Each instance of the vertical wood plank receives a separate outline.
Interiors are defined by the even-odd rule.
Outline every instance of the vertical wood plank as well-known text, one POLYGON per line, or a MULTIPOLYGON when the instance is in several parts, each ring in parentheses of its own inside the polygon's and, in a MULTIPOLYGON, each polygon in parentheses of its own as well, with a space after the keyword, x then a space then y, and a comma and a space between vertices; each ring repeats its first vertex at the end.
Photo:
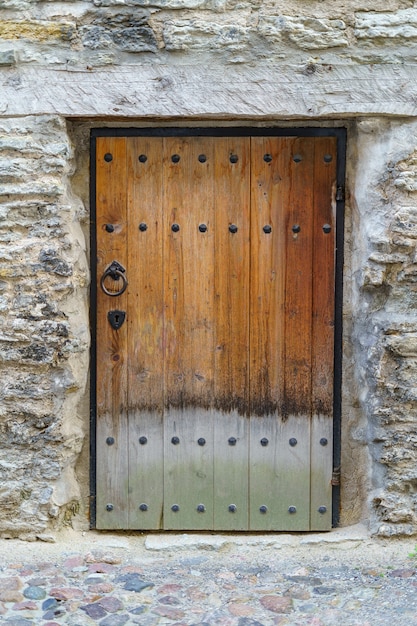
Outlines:
POLYGON ((164 428, 165 448, 164 512, 165 528, 198 529, 209 529, 213 527, 213 428, 214 328, 213 323, 214 301, 213 269, 214 261, 213 138, 190 138, 164 138, 164 238, 166 271, 164 292, 165 314, 165 408, 164 428), (172 437, 179 437, 180 445, 171 444, 172 437), (204 512, 197 512, 198 505, 204 505, 204 512), (179 512, 173 512, 172 508, 175 504, 179 506, 179 512), (205 440, 205 445, 198 445, 198 439, 205 440))
POLYGON ((163 262, 162 237, 162 138, 133 137, 128 139, 128 226, 129 276, 127 324, 128 333, 129 480, 129 529, 159 529, 162 523, 163 493, 163 431, 162 427, 163 407, 163 262))
POLYGON ((311 274, 312 190, 313 154, 312 146, 306 138, 252 138, 251 327, 251 433, 250 516, 252 529, 309 529, 310 406, 311 274), (303 235, 292 232, 292 225, 301 224, 303 235), (259 509, 267 506, 267 514, 259 509), (291 447, 289 440, 298 442, 291 447), (288 512, 294 507, 295 513, 288 512))
MULTIPOLYGON (((127 268, 126 205, 126 138, 97 138, 96 162, 97 182, 96 207, 97 219, 97 423, 96 429, 97 445, 96 451, 97 461, 97 529, 127 529, 128 521, 127 413, 127 371, 126 367, 127 325, 123 325, 118 331, 112 329, 107 318, 108 311, 116 309, 127 310, 127 293, 114 297, 104 294, 100 286, 100 279, 107 266, 115 259, 127 268), (106 223, 114 228, 113 232, 107 232, 106 223)), ((122 282, 106 278, 106 286, 111 290, 118 289, 122 282)))
POLYGON ((215 496, 214 528, 224 530, 248 530, 248 490, 249 372, 249 289, 250 233, 250 138, 220 138, 215 140, 215 322, 216 329, 215 344, 215 370, 214 389, 215 403, 214 440, 214 474, 215 496))
POLYGON ((327 530, 331 528, 332 513, 331 509, 332 499, 332 437, 333 415, 334 325, 335 243, 335 198, 337 151, 336 137, 323 137, 315 139, 314 198, 313 266, 312 355, 312 421, 311 444, 311 529, 316 530, 327 530))

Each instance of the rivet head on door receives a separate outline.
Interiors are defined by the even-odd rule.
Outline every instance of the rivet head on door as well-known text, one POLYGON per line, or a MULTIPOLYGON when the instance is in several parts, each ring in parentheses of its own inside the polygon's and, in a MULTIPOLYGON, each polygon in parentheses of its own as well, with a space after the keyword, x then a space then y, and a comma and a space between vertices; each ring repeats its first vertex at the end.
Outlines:
POLYGON ((201 163, 205 163, 207 160, 207 159, 206 155, 202 154, 201 153, 198 157, 198 161, 201 163))
POLYGON ((144 512, 148 510, 148 505, 145 503, 141 503, 139 506, 139 510, 143 511, 144 512))
POLYGON ((324 162, 329 163, 331 162, 333 157, 332 156, 331 154, 325 154, 323 158, 324 160, 324 162))
POLYGON ((268 510, 268 507, 266 505, 262 505, 259 507, 259 511, 263 514, 266 514, 268 510))
POLYGON ((265 447, 268 446, 269 440, 267 438, 263 438, 260 440, 261 446, 265 447))
POLYGON ((171 506, 171 510, 176 513, 177 512, 181 509, 180 508, 178 504, 174 504, 171 506))
POLYGON ((234 164, 238 162, 238 156, 236 154, 232 154, 229 159, 232 164, 234 164))
POLYGON ((172 223, 171 229, 173 232, 177 232, 181 229, 180 228, 179 224, 175 223, 173 225, 172 223))
POLYGON ((295 233, 299 233, 301 230, 301 228, 299 224, 294 224, 292 227, 292 232, 295 233))
POLYGON ((295 506, 291 506, 288 508, 288 512, 291 514, 295 514, 296 512, 296 508, 295 506))
POLYGON ((112 154, 108 153, 107 152, 104 156, 104 160, 107 162, 111 162, 113 158, 112 154))
POLYGON ((323 231, 325 234, 329 234, 331 231, 331 226, 328 224, 324 224, 323 227, 323 231))
POLYGON ((302 161, 302 156, 299 154, 295 154, 293 157, 293 161, 296 163, 298 163, 302 161))
POLYGON ((175 155, 172 155, 171 159, 173 163, 178 163, 180 160, 180 156, 177 154, 173 154, 175 155))
POLYGON ((234 224, 230 224, 232 225, 229 225, 229 231, 234 234, 235 233, 238 231, 238 227, 234 224))
POLYGON ((178 445, 180 443, 180 439, 176 436, 175 436, 171 438, 171 443, 174 445, 178 445))
POLYGON ((320 445, 325 446, 327 446, 328 442, 327 438, 321 438, 320 441, 320 445))
POLYGON ((234 504, 230 504, 228 507, 229 512, 234 513, 236 512, 237 508, 238 507, 234 504))
POLYGON ((147 161, 147 156, 143 154, 141 154, 138 158, 139 162, 144 163, 147 161))
POLYGON ((148 440, 146 436, 141 436, 139 439, 139 443, 142 445, 146 445, 148 440))
POLYGON ((114 507, 113 505, 109 503, 109 504, 106 505, 106 510, 110 512, 111 511, 113 511, 114 507))
POLYGON ((272 155, 270 154, 264 154, 263 160, 268 163, 270 163, 272 160, 272 155))
POLYGON ((272 228, 271 225, 268 224, 263 227, 263 232, 266 234, 270 234, 272 232, 272 228))
POLYGON ((114 444, 115 443, 115 439, 112 437, 107 437, 106 440, 106 444, 110 446, 114 444))
POLYGON ((199 504, 196 508, 197 512, 202 513, 204 513, 206 509, 204 505, 205 504, 199 504))
POLYGON ((139 229, 141 232, 145 232, 147 229, 148 228, 146 223, 142 222, 139 225, 139 229))
POLYGON ((199 231, 203 233, 207 231, 207 225, 205 224, 200 224, 199 227, 199 231))
POLYGON ((228 440, 228 444, 231 446, 235 446, 237 442, 237 439, 234 437, 230 437, 228 440))
POLYGON ((197 442, 199 446, 204 446, 206 444, 206 440, 203 438, 199 438, 197 442))
POLYGON ((289 443, 289 444, 291 447, 295 447, 297 444, 298 443, 296 438, 290 438, 289 443))
POLYGON ((114 230, 114 225, 112 224, 107 223, 105 226, 105 228, 106 232, 110 233, 114 232, 115 228, 114 230))
POLYGON ((325 514, 327 511, 327 510, 326 506, 321 506, 318 508, 318 512, 321 514, 325 514))

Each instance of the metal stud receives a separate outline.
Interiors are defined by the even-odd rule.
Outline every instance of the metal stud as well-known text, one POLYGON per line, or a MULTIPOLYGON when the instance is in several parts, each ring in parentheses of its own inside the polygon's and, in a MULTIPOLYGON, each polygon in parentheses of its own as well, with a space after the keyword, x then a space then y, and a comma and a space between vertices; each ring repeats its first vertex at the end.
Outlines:
POLYGON ((206 444, 206 440, 203 438, 199 438, 197 442, 199 446, 204 446, 206 444))
POLYGON ((321 514, 325 514, 327 511, 327 510, 326 506, 321 506, 318 508, 318 512, 321 514))
POLYGON ((198 161, 201 163, 205 163, 207 159, 206 155, 202 154, 201 153, 198 157, 198 161))
POLYGON ((228 444, 231 446, 235 446, 237 442, 237 439, 234 437, 230 437, 228 440, 228 444))
POLYGON ((139 225, 139 229, 141 232, 145 232, 146 231, 148 227, 146 223, 142 222, 139 225))
POLYGON ((295 154, 293 157, 293 161, 297 163, 301 162, 302 160, 302 156, 299 154, 295 154))
POLYGON ((205 224, 200 224, 199 227, 199 231, 203 233, 207 231, 207 225, 205 224))
POLYGON ((270 234, 272 232, 272 228, 271 225, 268 224, 263 227, 263 232, 266 234, 270 234))
POLYGON ((180 228, 179 224, 175 223, 173 224, 172 224, 171 228, 173 232, 177 232, 181 229, 180 228))
POLYGON ((236 512, 237 508, 238 507, 234 504, 230 504, 228 507, 229 512, 234 513, 236 512))
POLYGON ((171 159, 173 163, 178 163, 180 160, 180 156, 177 154, 173 154, 175 155, 172 155, 171 159))
POLYGON ((230 154, 230 159, 229 159, 232 164, 234 164, 238 162, 238 156, 236 154, 232 154, 231 156, 230 154))
POLYGON ((323 232, 327 234, 329 234, 331 231, 331 225, 327 224, 324 224, 323 227, 323 232))
POLYGON ((230 224, 232 225, 229 225, 229 231, 234 234, 238 231, 238 227, 234 224, 230 224))
POLYGON ((112 503, 111 505, 110 503, 106 505, 106 510, 109 511, 113 511, 114 507, 112 503))
POLYGON ((104 156, 104 160, 107 162, 111 162, 113 158, 112 154, 108 153, 107 152, 104 156))
POLYGON ((115 439, 112 437, 107 437, 106 440, 106 444, 110 446, 114 444, 115 443, 115 439))
POLYGON ((294 226, 293 224, 292 231, 294 233, 299 233, 301 230, 301 228, 299 224, 295 224, 294 226))
POLYGON ((267 513, 268 509, 269 508, 265 505, 261 505, 259 508, 259 511, 263 514, 267 513))
POLYGON ((138 158, 139 162, 144 163, 147 161, 147 156, 143 154, 141 154, 138 158))
POLYGON ((139 510, 143 511, 144 512, 148 510, 148 505, 145 503, 141 503, 139 506, 139 510))
POLYGON ((260 440, 261 446, 266 447, 268 445, 269 441, 267 438, 263 438, 260 440))
POLYGON ((296 512, 296 508, 295 506, 291 506, 288 508, 288 512, 291 514, 295 514, 296 512))
POLYGON ((114 225, 109 223, 105 225, 105 228, 106 232, 110 233, 114 232, 114 225))
POLYGON ((289 444, 291 447, 295 447, 297 444, 298 443, 296 438, 290 438, 289 443, 289 444))
POLYGON ((177 512, 181 509, 180 508, 178 504, 175 504, 171 506, 171 510, 176 513, 177 512))
POLYGON ((272 160, 272 155, 270 154, 264 154, 263 160, 268 163, 270 163, 272 160))
POLYGON ((333 158, 331 154, 325 154, 323 158, 324 160, 324 162, 329 163, 331 162, 333 158))
POLYGON ((325 446, 327 446, 328 442, 327 438, 324 438, 324 437, 320 439, 320 445, 325 446))
POLYGON ((204 513, 206 509, 204 505, 205 504, 199 504, 196 508, 197 512, 202 513, 204 513))
POLYGON ((141 436, 139 439, 139 443, 142 445, 146 445, 148 440, 146 436, 141 436))
POLYGON ((180 443, 180 439, 176 436, 174 436, 173 438, 172 436, 171 442, 172 444, 177 445, 180 443))

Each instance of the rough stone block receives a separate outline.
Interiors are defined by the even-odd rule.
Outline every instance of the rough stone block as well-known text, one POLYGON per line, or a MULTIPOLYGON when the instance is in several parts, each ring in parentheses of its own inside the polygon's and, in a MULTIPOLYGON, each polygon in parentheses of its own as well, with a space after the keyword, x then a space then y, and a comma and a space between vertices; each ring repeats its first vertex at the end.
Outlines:
POLYGON ((345 22, 340 19, 330 19, 311 17, 294 17, 286 15, 275 16, 265 15, 260 18, 258 28, 259 33, 267 39, 273 42, 282 43, 288 41, 294 44, 301 49, 314 50, 343 47, 348 46, 348 41, 345 22))
POLYGON ((250 30, 247 26, 237 23, 220 23, 196 19, 191 20, 182 20, 170 21, 165 24, 163 30, 163 37, 167 51, 206 50, 219 51, 224 50, 239 51, 244 49, 248 45, 250 34, 250 30))
POLYGON ((391 12, 358 12, 355 16, 355 26, 354 33, 357 38, 361 40, 368 40, 374 44, 391 42, 397 45, 398 43, 405 44, 411 43, 417 39, 417 9, 404 9, 391 12))

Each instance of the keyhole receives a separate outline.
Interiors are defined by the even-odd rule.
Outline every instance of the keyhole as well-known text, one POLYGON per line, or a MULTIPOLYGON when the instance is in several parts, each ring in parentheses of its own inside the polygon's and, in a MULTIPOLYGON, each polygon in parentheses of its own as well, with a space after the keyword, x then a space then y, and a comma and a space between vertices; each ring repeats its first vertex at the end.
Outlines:
POLYGON ((115 317, 115 324, 118 325, 119 323, 119 314, 116 314, 115 317))

